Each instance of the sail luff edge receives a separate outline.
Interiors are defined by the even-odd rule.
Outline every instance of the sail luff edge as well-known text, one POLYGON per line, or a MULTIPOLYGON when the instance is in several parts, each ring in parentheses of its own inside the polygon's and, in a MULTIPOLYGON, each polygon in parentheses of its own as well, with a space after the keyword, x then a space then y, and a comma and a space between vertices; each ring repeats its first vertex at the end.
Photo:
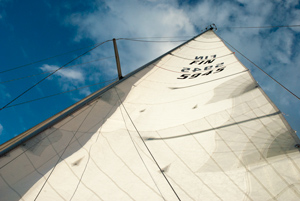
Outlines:
POLYGON ((169 54, 175 50, 183 46, 206 32, 212 29, 208 29, 195 36, 183 43, 177 46, 164 54, 149 62, 128 74, 121 79, 97 91, 76 103, 53 116, 40 123, 6 142, 0 145, 0 157, 4 156, 8 152, 12 150, 42 132, 48 128, 61 121, 71 114, 71 113, 75 112, 80 109, 84 106, 92 102, 102 94, 132 76, 158 60, 169 54))

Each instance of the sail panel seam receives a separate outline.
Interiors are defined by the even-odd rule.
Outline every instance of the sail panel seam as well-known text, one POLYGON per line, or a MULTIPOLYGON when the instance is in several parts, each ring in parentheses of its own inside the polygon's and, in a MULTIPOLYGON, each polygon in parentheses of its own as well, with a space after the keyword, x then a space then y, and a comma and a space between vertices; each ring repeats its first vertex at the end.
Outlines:
POLYGON ((222 38, 219 36, 221 39, 231 47, 242 56, 256 67, 265 74, 269 77, 274 81, 288 92, 299 100, 300 100, 300 97, 299 97, 291 91, 278 81, 266 72, 252 61, 248 58, 242 53, 235 48, 230 44, 222 38))
POLYGON ((131 118, 119 95, 116 89, 115 90, 117 94, 121 104, 130 120, 132 124, 137 132, 143 143, 146 148, 151 156, 153 160, 156 164, 163 176, 169 185, 179 201, 181 200, 177 193, 176 192, 172 185, 169 181, 164 173, 164 172, 159 165, 149 148, 145 142, 139 131, 131 118))
MULTIPOLYGON (((138 154, 141 160, 150 176, 155 185, 158 190, 160 194, 163 199, 164 200, 165 200, 164 195, 163 197, 162 193, 159 188, 148 168, 139 151, 138 150, 136 145, 129 130, 128 130, 124 115, 121 108, 120 107, 121 114, 125 125, 127 129, 126 129, 134 146, 134 147, 138 154)), ((116 89, 115 90, 119 98, 120 106, 121 104, 126 112, 127 112, 122 102, 116 89)), ((126 115, 130 118, 128 114, 126 115)))

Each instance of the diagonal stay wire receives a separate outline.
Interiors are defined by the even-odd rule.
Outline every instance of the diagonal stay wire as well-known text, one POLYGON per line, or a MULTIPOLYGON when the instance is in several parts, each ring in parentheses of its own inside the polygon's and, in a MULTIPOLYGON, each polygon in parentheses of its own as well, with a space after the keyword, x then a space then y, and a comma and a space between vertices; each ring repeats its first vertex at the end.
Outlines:
POLYGON ((123 38, 119 38, 116 40, 131 39, 163 39, 178 38, 190 38, 195 36, 174 36, 166 37, 168 36, 162 37, 157 36, 155 37, 131 37, 123 38))
POLYGON ((222 40, 223 41, 229 45, 231 47, 242 56, 256 67, 269 77, 274 81, 288 92, 299 100, 300 100, 300 98, 298 96, 288 89, 278 81, 274 78, 271 76, 261 68, 249 59, 243 54, 239 51, 226 41, 222 38, 219 36, 222 40))
POLYGON ((168 40, 164 41, 154 40, 146 40, 136 39, 124 38, 120 38, 117 40, 126 40, 138 42, 184 42, 187 40, 180 40, 172 41, 168 40))
MULTIPOLYGON (((54 72, 53 70, 51 71, 46 71, 41 73, 29 75, 27 76, 16 78, 13 79, 0 82, 0 84, 2 84, 15 81, 27 78, 36 76, 49 73, 54 72)), ((113 56, 109 56, 111 57, 107 57, 91 61, 83 63, 73 65, 64 67, 62 68, 64 69, 68 68, 82 65, 98 61, 107 59, 115 57, 113 56)))
POLYGON ((61 56, 71 53, 81 50, 91 47, 96 46, 100 45, 99 44, 95 44, 93 45, 92 45, 85 47, 74 50, 67 52, 56 55, 43 59, 36 61, 26 64, 12 68, 6 70, 0 71, 0 74, 15 70, 21 68, 32 65, 38 63, 48 60, 61 56))
POLYGON ((43 99, 49 98, 55 96, 71 92, 79 90, 93 86, 94 86, 105 83, 110 82, 112 82, 118 80, 118 78, 110 80, 109 80, 93 84, 84 86, 70 90, 54 94, 53 94, 46 96, 34 99, 33 99, 19 103, 7 106, 6 108, 14 107, 20 105, 36 101, 43 99))
POLYGON ((96 104, 94 103, 90 110, 86 115, 78 127, 76 131, 64 149, 62 153, 59 157, 57 161, 49 174, 39 191, 34 200, 35 201, 36 201, 43 189, 48 181, 50 177, 54 171, 56 167, 62 158, 64 154, 74 138, 78 131, 81 127, 91 112, 95 106, 96 104))
MULTIPOLYGON (((166 200, 162 194, 162 193, 153 177, 151 173, 140 153, 138 150, 137 145, 136 145, 130 132, 128 129, 125 119, 124 115, 121 108, 120 109, 123 120, 125 124, 126 129, 134 146, 135 149, 140 158, 146 169, 151 178, 154 183, 160 194, 164 201, 165 200, 166 200)), ((122 104, 121 100, 118 101, 120 101, 120 105, 122 104)))
MULTIPOLYGON (((9 69, 2 71, 0 71, 0 74, 28 66, 34 64, 51 59, 57 57, 61 56, 74 52, 91 47, 96 45, 98 44, 93 44, 95 45, 92 45, 74 50, 67 52, 43 59, 26 64, 9 69)), ((124 38, 119 38, 116 40, 136 40, 142 42, 148 42, 140 39, 146 39, 165 38, 182 38, 186 37, 189 38, 192 36, 175 36, 165 37, 161 37, 157 36, 159 37, 142 37, 124 38)), ((300 27, 300 25, 280 25, 276 26, 260 26, 254 27, 256 26, 250 27, 219 27, 219 29, 222 28, 227 29, 225 28, 233 29, 238 28, 236 29, 251 28, 275 28, 294 27, 300 27)), ((150 42, 178 42, 176 41, 147 41, 150 42)))
POLYGON ((222 28, 227 28, 231 29, 238 28, 236 29, 251 28, 281 28, 288 27, 286 28, 291 27, 300 27, 300 25, 280 25, 278 26, 264 26, 250 27, 219 27, 219 29, 222 28))
POLYGON ((112 40, 108 40, 106 41, 105 41, 101 43, 89 50, 78 56, 65 64, 56 70, 39 81, 35 84, 30 87, 15 98, 11 101, 1 108, 0 107, 0 111, 7 107, 8 106, 13 102, 36 86, 49 77, 58 71, 74 61, 83 56, 91 51, 95 49, 101 45, 107 42, 111 41, 112 40))
POLYGON ((164 172, 159 165, 152 153, 145 142, 139 131, 133 121, 129 114, 120 97, 116 89, 115 90, 120 101, 122 106, 124 109, 127 115, 135 129, 143 143, 147 150, 151 156, 153 160, 159 169, 165 179, 176 196, 179 201, 181 201, 180 197, 178 195, 172 185, 169 181, 165 174, 164 173, 164 172))

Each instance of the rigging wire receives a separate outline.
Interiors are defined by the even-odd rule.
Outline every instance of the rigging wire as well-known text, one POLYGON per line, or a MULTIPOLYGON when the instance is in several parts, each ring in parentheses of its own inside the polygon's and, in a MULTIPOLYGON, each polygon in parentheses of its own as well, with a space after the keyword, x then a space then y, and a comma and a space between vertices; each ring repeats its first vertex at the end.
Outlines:
POLYGON ((48 60, 61 56, 71 53, 81 50, 91 47, 99 45, 99 43, 97 44, 92 45, 77 49, 63 53, 56 55, 46 58, 36 61, 29 63, 19 66, 15 67, 2 71, 0 71, 0 74, 4 73, 18 69, 28 66, 38 63, 48 60))
POLYGON ((8 106, 13 102, 22 96, 36 86, 49 77, 55 73, 60 70, 64 67, 81 57, 93 50, 105 43, 110 41, 112 40, 109 40, 105 41, 101 43, 89 50, 80 55, 68 62, 64 65, 57 69, 53 72, 42 79, 35 84, 30 87, 15 98, 1 108, 0 107, 0 111, 7 107, 8 106))
POLYGON ((184 42, 187 40, 183 40, 169 41, 170 40, 166 41, 160 41, 156 40, 158 41, 150 40, 152 41, 148 40, 135 39, 125 38, 121 38, 118 40, 126 40, 130 41, 143 42, 159 42, 157 43, 162 42, 184 42))
POLYGON ((279 28, 288 27, 286 28, 291 27, 300 27, 300 25, 281 25, 277 26, 265 26, 251 27, 220 27, 218 28, 223 28, 227 29, 226 28, 230 29, 239 28, 237 29, 248 28, 279 28))
POLYGON ((163 38, 167 39, 168 38, 190 38, 195 36, 173 36, 167 37, 169 36, 162 37, 156 36, 158 37, 134 37, 120 38, 116 39, 116 40, 131 39, 152 39, 163 38))
POLYGON ((89 85, 84 86, 70 90, 54 94, 53 94, 46 96, 34 99, 33 99, 19 103, 7 106, 6 108, 14 107, 20 105, 36 101, 43 99, 48 98, 59 95, 75 91, 79 90, 93 86, 94 86, 105 83, 109 82, 108 83, 118 80, 117 78, 110 80, 97 83, 89 85))
MULTIPOLYGON (((74 52, 94 46, 98 45, 100 43, 96 44, 95 44, 81 48, 70 51, 60 54, 56 55, 43 59, 26 64, 9 69, 2 71, 0 71, 0 74, 14 70, 21 68, 48 60, 53 58, 61 56, 74 52)), ((184 40, 174 41, 151 41, 141 40, 144 39, 153 39, 166 38, 164 39, 171 38, 189 38, 194 36, 178 36, 162 37, 156 36, 158 37, 139 37, 121 38, 116 39, 119 40, 128 40, 140 42, 181 42, 184 40)), ((218 28, 229 29, 233 29, 238 28, 236 29, 251 28, 275 28, 294 27, 300 27, 300 25, 280 25, 276 26, 266 26, 248 27, 220 27, 218 28)))
MULTIPOLYGON (((51 71, 46 71, 42 73, 34 74, 26 76, 13 79, 0 82, 0 84, 2 84, 15 81, 27 78, 36 76, 49 73, 54 72, 53 70, 51 71)), ((64 69, 77 66, 83 65, 85 64, 94 62, 107 59, 112 58, 115 56, 111 56, 109 57, 105 57, 100 59, 94 60, 87 62, 73 65, 64 67, 62 68, 64 69)))
POLYGON ((62 158, 67 149, 71 143, 75 136, 76 135, 83 124, 95 106, 97 104, 95 103, 94 102, 93 106, 89 106, 92 108, 90 110, 86 115, 78 127, 76 131, 69 141, 65 148, 64 149, 61 155, 57 156, 59 157, 57 161, 51 171, 47 178, 46 177, 45 181, 39 191, 34 200, 36 201, 43 189, 48 181, 50 177, 54 171, 56 167, 62 158))
POLYGON ((278 84, 288 92, 298 99, 299 101, 300 99, 300 97, 299 97, 291 91, 288 89, 278 81, 270 75, 257 65, 248 58, 242 53, 235 48, 229 43, 219 36, 223 42, 224 41, 226 43, 242 56, 256 67, 265 74, 278 84))
POLYGON ((151 156, 153 160, 159 169, 165 179, 169 185, 179 201, 181 201, 180 197, 178 195, 170 182, 164 173, 164 172, 159 165, 149 148, 145 142, 145 141, 141 135, 139 131, 133 121, 129 114, 120 97, 116 89, 115 90, 120 102, 126 113, 131 122, 139 136, 147 150, 151 156))
MULTIPOLYGON (((135 149, 139 156, 139 157, 144 165, 147 171, 155 185, 158 190, 160 194, 164 201, 165 200, 166 200, 162 194, 162 193, 153 177, 151 173, 140 153, 138 150, 137 145, 136 145, 130 132, 128 129, 125 119, 124 115, 121 108, 120 107, 121 114, 126 127, 126 129, 134 146, 135 149)), ((121 100, 119 100, 121 106, 122 103, 121 100)), ((119 96, 117 92, 116 92, 118 96, 119 96)))

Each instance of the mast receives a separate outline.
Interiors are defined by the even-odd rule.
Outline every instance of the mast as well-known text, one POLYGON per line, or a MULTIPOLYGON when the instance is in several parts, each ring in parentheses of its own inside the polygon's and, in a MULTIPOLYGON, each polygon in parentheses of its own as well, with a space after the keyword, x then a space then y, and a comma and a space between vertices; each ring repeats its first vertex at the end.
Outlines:
POLYGON ((117 67, 118 75, 119 80, 123 78, 121 70, 121 68, 119 56, 116 42, 116 40, 114 37, 113 42, 115 55, 116 63, 117 67))

